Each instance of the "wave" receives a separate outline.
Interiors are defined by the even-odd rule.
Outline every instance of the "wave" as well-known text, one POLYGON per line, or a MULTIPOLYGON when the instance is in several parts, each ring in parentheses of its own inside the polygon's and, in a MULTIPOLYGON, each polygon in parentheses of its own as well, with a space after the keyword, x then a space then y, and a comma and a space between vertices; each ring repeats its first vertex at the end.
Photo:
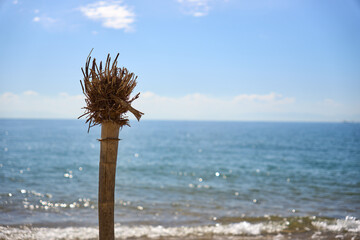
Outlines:
POLYGON ((316 221, 312 223, 314 226, 318 228, 323 230, 327 230, 335 232, 342 232, 344 231, 349 232, 360 233, 360 220, 356 220, 356 218, 354 217, 348 216, 344 219, 338 219, 334 221, 316 221))
MULTIPOLYGON (((121 239, 189 239, 197 238, 208 239, 218 239, 215 237, 258 236, 256 237, 267 236, 276 236, 277 240, 281 234, 288 234, 307 233, 314 237, 322 233, 324 235, 334 234, 333 237, 337 234, 349 234, 353 237, 360 236, 360 221, 351 216, 344 219, 322 219, 304 217, 300 218, 282 218, 282 220, 274 220, 255 222, 244 221, 235 223, 225 224, 218 223, 213 225, 201 226, 191 226, 171 227, 144 225, 134 226, 130 226, 115 224, 115 232, 116 238, 121 239)), ((76 227, 54 228, 42 227, 20 226, 16 227, 12 226, 0 226, 0 239, 9 240, 31 239, 44 240, 52 239, 56 240, 67 239, 77 239, 82 240, 97 239, 98 235, 98 227, 76 227)))

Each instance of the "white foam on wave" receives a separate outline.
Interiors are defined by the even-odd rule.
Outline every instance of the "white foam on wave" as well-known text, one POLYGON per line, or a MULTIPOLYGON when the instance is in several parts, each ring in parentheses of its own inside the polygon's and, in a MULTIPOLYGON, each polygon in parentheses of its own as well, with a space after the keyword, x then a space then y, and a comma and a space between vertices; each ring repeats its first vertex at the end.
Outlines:
POLYGON ((94 228, 84 227, 78 227, 56 228, 37 228, 23 227, 19 228, 5 227, 0 226, 0 239, 10 240, 19 240, 26 239, 33 240, 31 239, 41 240, 50 239, 54 240, 67 239, 93 239, 97 238, 98 234, 98 229, 94 228))
POLYGON ((220 224, 209 226, 183 227, 168 227, 168 228, 161 226, 153 227, 155 226, 146 226, 132 227, 120 226, 115 228, 116 236, 121 236, 122 238, 145 237, 151 238, 170 237, 202 236, 207 235, 250 235, 259 235, 262 233, 275 233, 279 232, 286 227, 283 225, 271 223, 259 223, 253 224, 246 222, 237 223, 226 225, 220 225, 220 224))
MULTIPOLYGON (((280 233, 287 228, 286 221, 272 222, 251 223, 244 221, 242 222, 224 225, 219 224, 204 226, 196 226, 170 227, 145 225, 133 226, 126 226, 118 224, 115 225, 115 234, 117 238, 125 239, 134 238, 178 238, 182 239, 187 237, 218 236, 258 236, 262 234, 269 234, 280 233)), ((18 240, 27 239, 46 240, 51 239, 55 240, 68 239, 76 239, 81 240, 98 238, 98 227, 71 227, 61 228, 29 227, 25 226, 21 227, 12 227, 0 226, 0 239, 9 240, 18 240)), ((321 230, 336 232, 341 232, 345 231, 355 233, 360 233, 360 221, 352 217, 346 217, 345 219, 315 221, 312 222, 313 226, 321 230)))
POLYGON ((339 219, 332 221, 326 222, 328 221, 316 221, 311 223, 316 227, 320 229, 327 230, 334 232, 340 232, 344 231, 351 232, 360 233, 360 220, 358 220, 354 217, 348 216, 344 219, 339 219))
MULTIPOLYGON (((117 238, 127 239, 128 238, 138 238, 142 237, 151 238, 181 237, 191 236, 193 237, 211 235, 259 235, 263 233, 278 233, 286 227, 284 225, 272 223, 258 223, 254 224, 246 222, 242 222, 226 225, 220 225, 220 224, 208 226, 182 227, 145 226, 131 226, 115 225, 115 234, 117 238)), ((94 227, 78 227, 56 228, 46 228, 24 227, 17 228, 0 226, 0 239, 12 240, 29 239, 45 240, 52 239, 56 240, 65 239, 77 239, 81 240, 90 239, 97 239, 98 235, 98 228, 94 227)))

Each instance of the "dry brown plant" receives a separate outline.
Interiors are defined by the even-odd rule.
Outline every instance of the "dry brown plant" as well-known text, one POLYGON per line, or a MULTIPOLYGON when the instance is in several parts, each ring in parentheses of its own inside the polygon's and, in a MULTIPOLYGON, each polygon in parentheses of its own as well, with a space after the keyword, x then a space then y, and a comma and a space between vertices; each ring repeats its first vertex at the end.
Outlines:
POLYGON ((100 124, 105 121, 111 121, 120 125, 120 127, 130 124, 128 118, 125 114, 129 110, 139 121, 143 113, 133 108, 131 104, 134 100, 138 98, 140 93, 137 93, 134 97, 130 99, 130 95, 137 84, 137 76, 126 68, 118 68, 117 65, 118 54, 111 65, 111 61, 110 54, 108 54, 104 69, 101 61, 98 68, 95 58, 93 59, 91 69, 90 66, 91 59, 90 52, 85 65, 85 69, 81 68, 84 76, 83 83, 80 79, 82 90, 86 98, 85 99, 87 106, 83 108, 86 112, 78 118, 86 116, 86 123, 89 123, 89 129, 94 126, 100 124))

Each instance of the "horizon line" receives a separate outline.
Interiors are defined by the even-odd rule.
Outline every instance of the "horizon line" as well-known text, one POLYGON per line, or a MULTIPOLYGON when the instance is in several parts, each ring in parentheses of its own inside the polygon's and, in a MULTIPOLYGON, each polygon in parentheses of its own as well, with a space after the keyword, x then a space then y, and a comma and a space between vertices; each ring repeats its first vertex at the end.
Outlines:
MULTIPOLYGON (((360 122, 360 121, 345 120, 337 121, 330 121, 332 120, 327 121, 319 120, 320 121, 314 120, 230 120, 222 119, 224 120, 204 119, 143 119, 139 121, 156 121, 177 122, 248 122, 269 123, 342 123, 359 124, 360 122)), ((0 117, 0 120, 36 120, 43 121, 41 120, 48 121, 70 120, 72 121, 77 120, 77 121, 81 121, 84 119, 70 118, 32 118, 22 117, 18 118, 8 117, 0 117)), ((134 119, 130 119, 128 120, 132 121, 139 122, 134 119)))

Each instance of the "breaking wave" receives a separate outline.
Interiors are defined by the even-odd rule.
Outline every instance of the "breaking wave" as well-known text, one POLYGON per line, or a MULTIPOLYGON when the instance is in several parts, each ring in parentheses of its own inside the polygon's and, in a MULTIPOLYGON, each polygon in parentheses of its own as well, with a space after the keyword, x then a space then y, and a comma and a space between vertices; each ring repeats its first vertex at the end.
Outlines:
MULTIPOLYGON (((307 221, 311 218, 305 217, 304 218, 284 219, 280 221, 255 222, 253 223, 246 221, 228 224, 219 224, 203 226, 192 226, 170 227, 145 225, 135 226, 128 226, 117 224, 115 226, 115 232, 116 238, 123 239, 132 239, 143 238, 141 239, 177 238, 181 239, 186 238, 195 238, 200 237, 205 239, 217 236, 261 236, 281 234, 292 232, 294 233, 301 232, 309 232, 313 236, 318 235, 322 232, 329 233, 349 233, 353 236, 359 236, 360 232, 360 221, 351 216, 344 219, 318 219, 314 218, 311 222, 307 221), (303 223, 303 227, 294 223, 303 223)), ((98 235, 98 227, 74 227, 56 228, 40 227, 22 226, 18 227, 8 226, 0 226, 0 239, 8 240, 33 239, 43 240, 52 239, 56 240, 65 239, 97 239, 98 235)))

